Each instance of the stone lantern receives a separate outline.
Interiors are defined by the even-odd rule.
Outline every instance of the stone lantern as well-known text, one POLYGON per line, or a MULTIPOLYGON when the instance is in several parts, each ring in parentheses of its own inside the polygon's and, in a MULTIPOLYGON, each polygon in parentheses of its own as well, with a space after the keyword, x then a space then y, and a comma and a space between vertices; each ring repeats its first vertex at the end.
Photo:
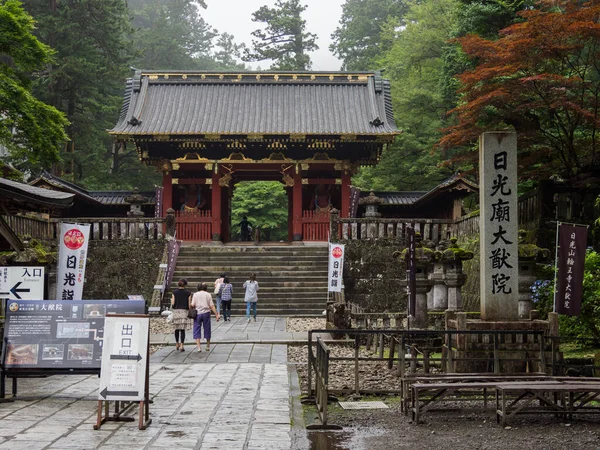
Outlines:
MULTIPOLYGON (((427 328, 428 323, 427 308, 427 294, 431 288, 431 282, 429 275, 432 269, 435 259, 434 250, 423 245, 420 233, 415 233, 416 246, 415 253, 416 279, 416 307, 415 316, 409 323, 411 327, 422 328, 427 328)), ((400 252, 394 252, 393 257, 400 259, 400 263, 406 271, 407 283, 408 287, 409 275, 407 268, 408 248, 400 252)))
POLYGON ((127 217, 144 217, 144 213, 141 208, 143 204, 149 200, 138 192, 138 188, 134 188, 134 190, 132 194, 128 196, 123 200, 130 205, 130 209, 127 213, 127 217))
POLYGON ((537 264, 550 261, 550 250, 541 248, 534 244, 525 244, 524 242, 527 232, 524 230, 519 230, 518 262, 519 268, 519 280, 518 315, 520 320, 529 319, 529 313, 532 309, 532 303, 530 287, 534 284, 537 278, 536 273, 537 264))
POLYGON ((378 212, 378 206, 383 203, 383 199, 376 196, 372 190, 367 197, 360 199, 359 204, 367 206, 366 207, 365 217, 370 218, 376 218, 381 217, 381 213, 378 212))
MULTIPOLYGON (((473 252, 460 248, 457 243, 457 238, 451 238, 449 246, 445 249, 440 248, 435 254, 436 263, 433 265, 440 264, 442 265, 443 281, 447 290, 440 289, 438 294, 441 295, 436 299, 435 283, 433 295, 434 308, 437 310, 445 309, 453 311, 458 311, 462 310, 462 300, 461 287, 466 283, 466 276, 462 270, 462 261, 473 259, 473 252)), ((432 282, 442 284, 435 275, 432 282)))

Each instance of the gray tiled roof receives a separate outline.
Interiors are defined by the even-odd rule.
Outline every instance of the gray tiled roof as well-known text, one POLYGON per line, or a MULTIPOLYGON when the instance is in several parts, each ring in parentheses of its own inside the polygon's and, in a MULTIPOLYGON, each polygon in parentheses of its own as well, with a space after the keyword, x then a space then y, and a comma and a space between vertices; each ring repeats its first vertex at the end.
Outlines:
POLYGON ((202 75, 197 74, 138 72, 132 83, 128 80, 121 117, 111 133, 128 135, 177 134, 223 134, 244 135, 251 134, 284 135, 293 134, 332 135, 345 134, 368 135, 394 135, 399 133, 393 120, 389 83, 376 73, 338 73, 328 76, 311 73, 272 75, 259 72, 249 72, 217 78, 216 74, 202 75))
MULTIPOLYGON (((120 205, 130 205, 125 200, 125 198, 133 194, 135 192, 131 190, 129 191, 90 191, 89 195, 101 203, 105 205, 117 206, 120 205)), ((147 192, 137 192, 148 200, 144 204, 156 204, 155 192, 147 192)))
POLYGON ((0 177, 0 197, 3 197, 25 203, 30 203, 37 206, 38 205, 55 208, 62 208, 72 206, 74 194, 67 193, 40 188, 17 182, 0 177))

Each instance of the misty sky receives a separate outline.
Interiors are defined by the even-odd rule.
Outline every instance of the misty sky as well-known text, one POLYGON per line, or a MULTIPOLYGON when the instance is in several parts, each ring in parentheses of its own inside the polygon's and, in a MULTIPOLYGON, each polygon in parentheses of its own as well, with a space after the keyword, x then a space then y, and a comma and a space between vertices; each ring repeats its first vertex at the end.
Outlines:
MULTIPOLYGON (((202 11, 202 15, 207 22, 221 33, 225 32, 234 35, 237 43, 243 42, 249 47, 252 39, 251 32, 263 25, 251 21, 251 14, 265 4, 272 7, 276 0, 205 0, 208 8, 202 11)), ((307 31, 317 34, 318 38, 317 43, 320 49, 310 54, 312 62, 312 70, 320 71, 339 70, 341 65, 340 61, 331 54, 328 48, 331 42, 330 35, 338 25, 342 11, 341 6, 345 0, 304 0, 300 3, 309 6, 302 14, 307 23, 307 31)), ((254 68, 260 65, 262 69, 267 69, 271 64, 267 62, 248 64, 254 68)))

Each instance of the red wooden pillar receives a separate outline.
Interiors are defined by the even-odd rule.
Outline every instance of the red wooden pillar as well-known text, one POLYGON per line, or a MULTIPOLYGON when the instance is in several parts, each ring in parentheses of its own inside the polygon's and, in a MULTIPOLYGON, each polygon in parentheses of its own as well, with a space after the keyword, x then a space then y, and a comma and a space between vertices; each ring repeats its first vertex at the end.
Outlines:
POLYGON ((292 241, 302 241, 302 177, 300 172, 294 174, 294 184, 292 193, 293 211, 293 224, 292 226, 293 232, 292 241))
POLYGON ((287 187, 286 190, 288 202, 288 240, 290 243, 293 239, 293 220, 290 220, 290 218, 293 218, 293 195, 292 197, 293 188, 292 188, 287 187))
POLYGON ((345 218, 349 218, 350 208, 350 191, 351 175, 348 173, 343 173, 341 180, 341 206, 340 217, 345 218))
POLYGON ((219 179, 220 177, 218 173, 213 173, 212 178, 212 199, 211 203, 212 223, 212 241, 221 241, 222 208, 221 210, 222 203, 221 200, 221 187, 219 184, 219 179))
POLYGON ((166 217, 167 213, 166 213, 169 208, 172 208, 173 198, 172 172, 172 171, 171 170, 163 172, 162 188, 163 186, 163 205, 161 213, 161 217, 166 217))

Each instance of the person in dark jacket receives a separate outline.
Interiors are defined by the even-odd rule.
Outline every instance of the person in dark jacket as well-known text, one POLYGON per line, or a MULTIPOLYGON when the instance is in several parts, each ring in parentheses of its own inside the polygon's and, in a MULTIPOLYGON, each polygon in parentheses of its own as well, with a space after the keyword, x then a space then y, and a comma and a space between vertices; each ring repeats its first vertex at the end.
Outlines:
POLYGON ((184 351, 185 331, 191 329, 193 321, 188 318, 188 312, 190 305, 191 292, 186 289, 187 280, 181 278, 178 282, 178 287, 172 294, 171 300, 172 318, 172 324, 175 336, 176 344, 176 350, 180 351, 184 351))
POLYGON ((231 304, 232 300, 233 290, 232 286, 227 276, 224 276, 223 282, 220 286, 219 291, 219 295, 221 299, 222 310, 223 312, 224 321, 230 321, 231 313, 231 304))

